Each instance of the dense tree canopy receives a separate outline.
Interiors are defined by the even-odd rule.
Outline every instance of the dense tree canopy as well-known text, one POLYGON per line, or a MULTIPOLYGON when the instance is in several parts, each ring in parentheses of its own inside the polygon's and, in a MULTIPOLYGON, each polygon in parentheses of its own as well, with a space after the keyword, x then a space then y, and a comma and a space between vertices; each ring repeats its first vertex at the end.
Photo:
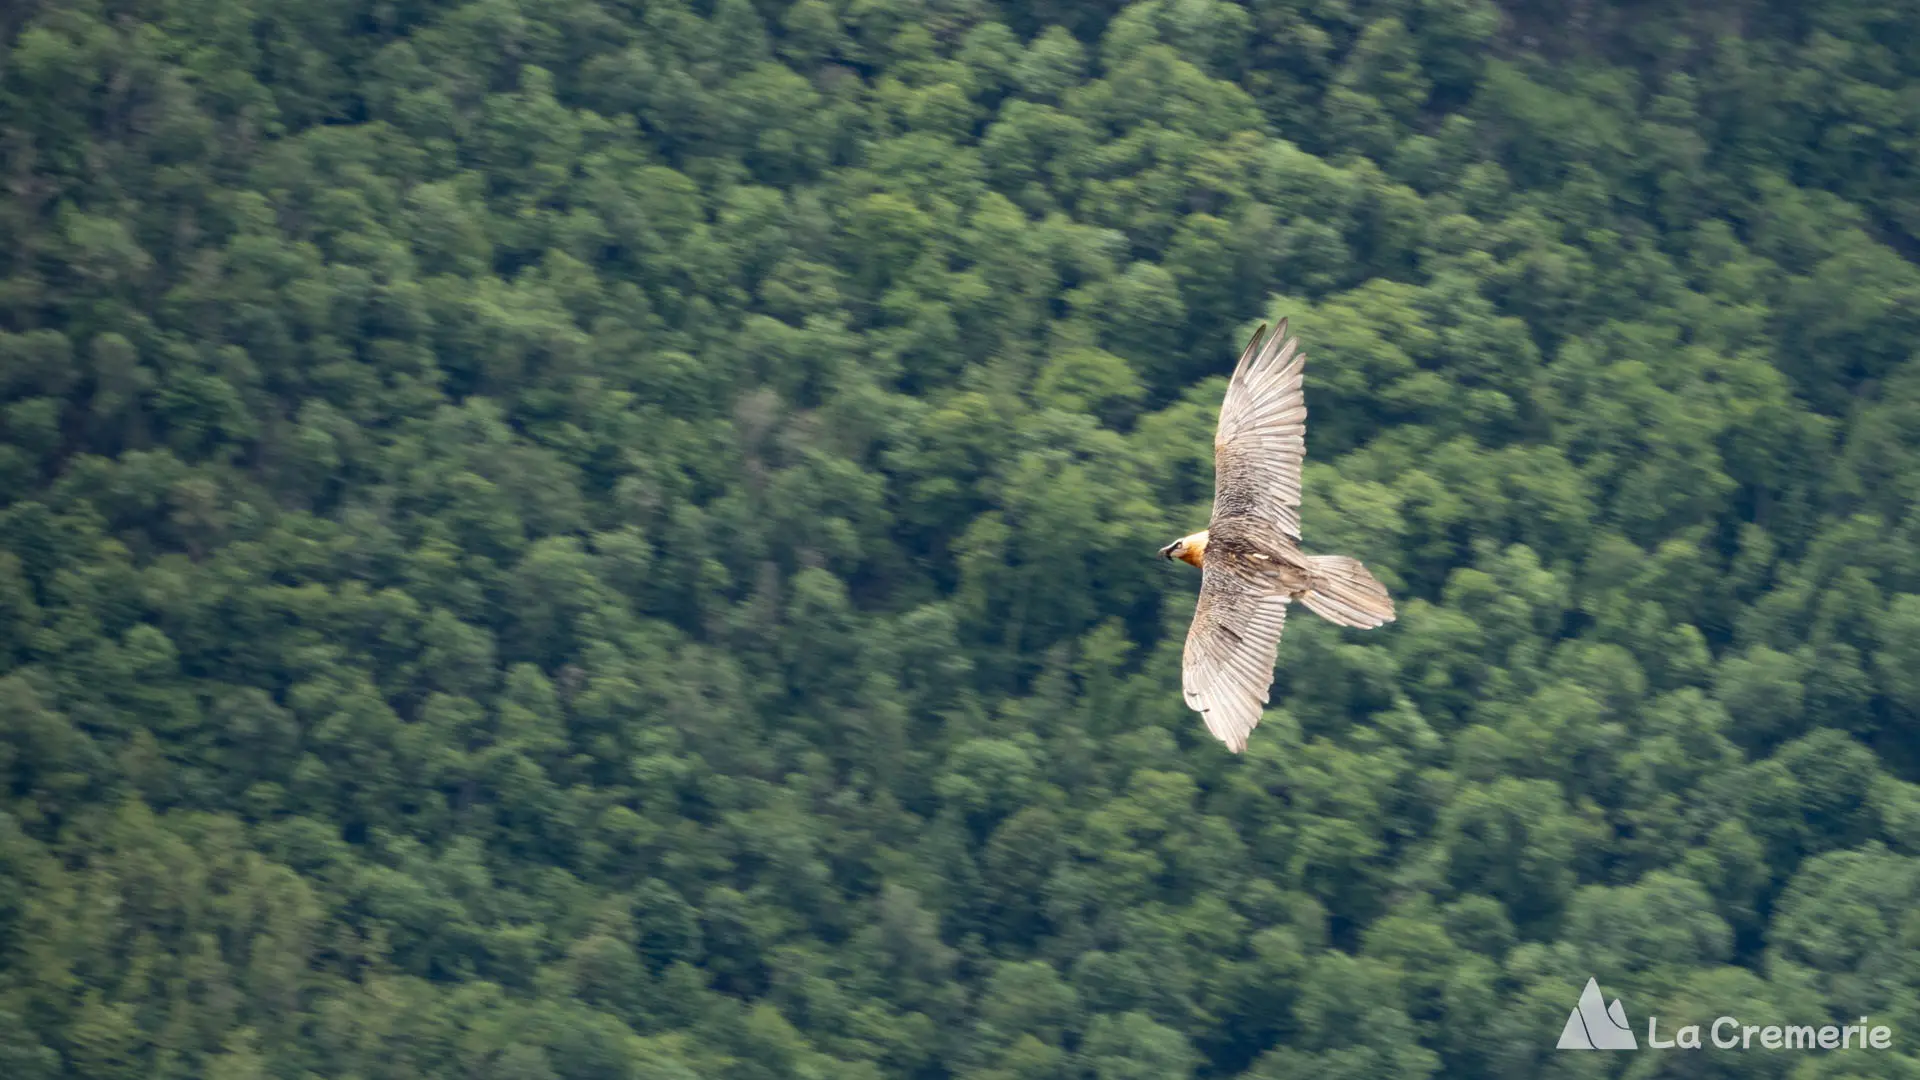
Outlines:
POLYGON ((1079 0, 29 0, 0 7, 0 1066, 8 1080, 776 1080, 1027 1080, 1920 1075, 1920 8, 1870 0, 1079 0), (1362 555, 1401 598, 1401 621, 1369 635, 1294 619, 1269 714, 1243 758, 1224 753, 1180 700, 1179 648, 1197 582, 1153 551, 1205 522, 1222 377, 1253 322, 1285 313, 1309 349, 1309 545, 1362 555), (1634 1015, 1891 1024, 1896 1045, 1881 1055, 1560 1055, 1552 1042, 1589 974, 1634 1015))

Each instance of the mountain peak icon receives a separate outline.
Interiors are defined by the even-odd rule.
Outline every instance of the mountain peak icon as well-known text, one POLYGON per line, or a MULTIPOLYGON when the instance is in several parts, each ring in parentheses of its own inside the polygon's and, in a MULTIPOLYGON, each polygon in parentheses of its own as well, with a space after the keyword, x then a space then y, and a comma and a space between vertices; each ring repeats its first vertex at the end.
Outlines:
POLYGON ((1571 1012, 1558 1041, 1559 1049, 1602 1049, 1606 1050, 1637 1049, 1637 1043, 1629 1027, 1620 1001, 1616 998, 1610 1006, 1606 1005, 1596 978, 1590 977, 1580 997, 1577 1007, 1571 1012))

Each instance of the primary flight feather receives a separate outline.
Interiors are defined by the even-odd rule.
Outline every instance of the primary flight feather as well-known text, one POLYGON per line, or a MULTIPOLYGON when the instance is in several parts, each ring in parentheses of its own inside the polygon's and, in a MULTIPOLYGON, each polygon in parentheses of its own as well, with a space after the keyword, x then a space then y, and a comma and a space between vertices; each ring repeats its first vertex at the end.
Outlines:
POLYGON ((1269 337, 1263 324, 1242 352, 1224 399, 1215 436, 1216 493, 1208 529, 1169 543, 1159 554, 1200 568, 1203 574, 1198 603, 1185 645, 1182 680, 1187 704, 1202 714, 1211 733, 1235 753, 1243 751, 1269 697, 1277 651, 1289 605, 1297 600, 1322 617, 1344 626, 1373 629, 1396 618, 1391 596, 1359 561, 1350 557, 1306 555, 1301 549, 1299 512, 1306 414, 1302 380, 1305 358, 1282 319, 1269 337))

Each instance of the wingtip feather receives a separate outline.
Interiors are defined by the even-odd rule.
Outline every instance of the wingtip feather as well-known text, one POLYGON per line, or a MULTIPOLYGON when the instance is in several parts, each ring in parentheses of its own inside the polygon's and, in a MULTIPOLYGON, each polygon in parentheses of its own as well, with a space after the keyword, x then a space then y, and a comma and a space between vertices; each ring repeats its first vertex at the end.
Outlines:
POLYGON ((1232 376, 1236 380, 1240 379, 1256 360, 1261 348, 1268 325, 1263 321, 1257 328, 1243 349, 1232 376))

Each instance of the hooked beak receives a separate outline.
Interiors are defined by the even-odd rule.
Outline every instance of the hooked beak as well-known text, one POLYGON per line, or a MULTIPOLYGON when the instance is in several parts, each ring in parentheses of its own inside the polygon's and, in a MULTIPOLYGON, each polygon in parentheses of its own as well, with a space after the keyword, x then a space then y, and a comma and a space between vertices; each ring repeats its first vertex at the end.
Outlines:
POLYGON ((1167 545, 1159 550, 1159 555, 1167 560, 1172 561, 1174 557, 1173 552, 1179 541, 1176 541, 1167 545))

